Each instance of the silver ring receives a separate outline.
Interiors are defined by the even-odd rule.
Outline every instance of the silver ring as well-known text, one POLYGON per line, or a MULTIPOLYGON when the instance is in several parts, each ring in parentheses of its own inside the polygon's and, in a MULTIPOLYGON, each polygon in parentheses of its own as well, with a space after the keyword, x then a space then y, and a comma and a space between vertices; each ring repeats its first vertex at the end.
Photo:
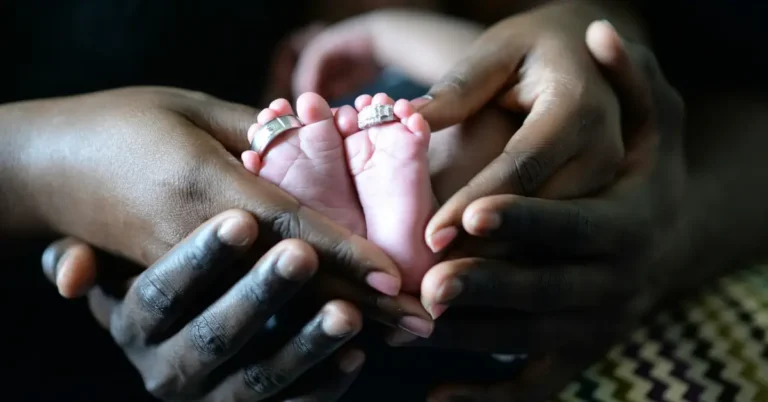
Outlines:
POLYGON ((286 115, 284 116, 280 116, 264 124, 254 135, 251 145, 251 149, 259 154, 259 156, 264 156, 263 155, 270 144, 282 134, 287 131, 303 127, 304 126, 296 116, 290 115, 286 115))
POLYGON ((367 106, 360 111, 358 115, 358 126, 360 130, 364 130, 374 126, 396 121, 397 119, 394 114, 394 107, 391 105, 376 104, 367 106))

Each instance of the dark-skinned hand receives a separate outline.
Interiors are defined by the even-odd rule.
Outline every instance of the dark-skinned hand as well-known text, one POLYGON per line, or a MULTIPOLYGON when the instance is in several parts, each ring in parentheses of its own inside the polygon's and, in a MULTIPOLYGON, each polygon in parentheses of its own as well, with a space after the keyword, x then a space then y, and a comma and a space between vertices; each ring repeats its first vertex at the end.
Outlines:
MULTIPOLYGON (((79 96, 15 104, 2 109, 3 115, 19 125, 12 142, 20 165, 11 188, 15 211, 1 218, 9 233, 63 233, 101 250, 135 262, 136 274, 153 263, 199 225, 218 213, 233 208, 243 209, 255 216, 261 227, 256 246, 264 250, 287 238, 303 239, 319 254, 323 274, 330 274, 375 299, 382 294, 396 295, 400 286, 400 275, 396 266, 378 247, 298 203, 294 198, 274 185, 246 171, 235 156, 249 147, 245 133, 257 114, 253 108, 222 101, 200 93, 168 88, 129 88, 79 96)), ((404 296, 390 299, 397 305, 387 312, 381 309, 379 316, 398 311, 401 317, 426 316, 416 299, 404 296)), ((400 325, 408 328, 408 320, 403 320, 400 325)))
MULTIPOLYGON (((72 276, 96 271, 99 285, 91 288, 88 294, 89 305, 95 317, 106 328, 140 373, 148 390, 155 396, 164 400, 229 401, 295 400, 325 402, 337 401, 356 376, 364 360, 363 351, 345 345, 362 327, 362 314, 354 305, 317 290, 340 284, 318 273, 319 258, 308 244, 299 240, 284 240, 261 255, 252 252, 259 233, 259 226, 251 215, 243 211, 234 210, 222 213, 205 223, 129 284, 115 273, 131 274, 118 260, 107 257, 74 239, 64 239, 53 244, 44 252, 43 265, 45 275, 61 289, 73 283, 85 283, 72 276), (278 319, 276 325, 269 325, 268 320, 286 310, 291 320, 278 319), (290 310, 292 306, 300 306, 305 315, 290 310)), ((347 299, 366 305, 358 293, 345 294, 347 299)), ((391 299, 382 296, 378 304, 394 304, 391 299)))
POLYGON ((614 180, 625 154, 621 112, 618 99, 608 80, 594 61, 583 41, 584 33, 590 22, 603 18, 613 18, 633 37, 642 35, 633 15, 623 10, 624 2, 575 0, 551 2, 527 12, 516 14, 495 24, 474 42, 463 59, 457 63, 429 91, 430 100, 418 108, 435 132, 466 120, 488 105, 497 105, 511 112, 526 115, 523 124, 497 153, 497 157, 439 209, 427 226, 425 235, 428 243, 436 251, 445 247, 445 240, 461 227, 462 216, 469 204, 481 197, 499 194, 513 194, 559 199, 578 197, 602 189, 614 180))
POLYGON ((394 333, 389 342, 402 345, 459 348, 496 353, 529 354, 529 362, 520 377, 502 384, 448 385, 435 390, 430 401, 540 401, 550 397, 626 335, 671 287, 671 273, 686 245, 686 230, 679 211, 686 174, 683 152, 684 105, 678 93, 666 82, 653 56, 646 48, 621 40, 614 29, 606 22, 595 22, 587 31, 587 45, 613 84, 627 111, 635 115, 635 124, 626 126, 627 152, 617 183, 593 197, 570 200, 550 200, 514 195, 494 195, 471 202, 463 216, 463 228, 473 236, 459 240, 450 259, 432 268, 424 279, 422 301, 435 316, 439 316, 433 336, 421 341, 402 333, 394 333))

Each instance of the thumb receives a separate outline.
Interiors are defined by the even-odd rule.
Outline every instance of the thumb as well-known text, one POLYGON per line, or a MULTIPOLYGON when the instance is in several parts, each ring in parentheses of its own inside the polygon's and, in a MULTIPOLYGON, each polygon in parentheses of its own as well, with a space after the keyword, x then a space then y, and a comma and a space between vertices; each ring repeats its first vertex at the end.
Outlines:
POLYGON ((429 101, 419 108, 419 112, 425 117, 434 132, 462 122, 477 112, 517 79, 517 67, 525 52, 525 47, 520 43, 514 43, 509 46, 501 47, 503 39, 483 36, 474 45, 467 56, 459 62, 435 84, 431 88, 426 97, 429 101))
POLYGON ((247 130, 257 121, 257 117, 260 110, 249 106, 225 101, 208 95, 201 95, 188 91, 182 110, 183 114, 196 125, 211 135, 225 147, 232 155, 239 155, 250 148, 247 137, 247 130))

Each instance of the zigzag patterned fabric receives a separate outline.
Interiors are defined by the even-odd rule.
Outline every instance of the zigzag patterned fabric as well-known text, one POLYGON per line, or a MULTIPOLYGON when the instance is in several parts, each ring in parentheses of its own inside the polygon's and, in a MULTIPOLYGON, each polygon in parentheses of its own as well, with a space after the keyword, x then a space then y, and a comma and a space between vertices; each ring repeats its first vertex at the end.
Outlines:
POLYGON ((555 401, 568 402, 597 401, 601 402, 682 401, 729 402, 768 402, 768 266, 761 266, 725 278, 696 297, 660 314, 647 326, 636 331, 626 343, 613 349, 603 361, 587 370, 561 393, 555 401))

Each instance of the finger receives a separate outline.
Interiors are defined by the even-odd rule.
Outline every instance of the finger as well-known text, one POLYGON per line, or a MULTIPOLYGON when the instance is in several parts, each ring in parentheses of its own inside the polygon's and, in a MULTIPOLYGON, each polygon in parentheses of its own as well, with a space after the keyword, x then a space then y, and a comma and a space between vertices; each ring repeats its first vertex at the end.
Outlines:
MULTIPOLYGON (((475 258, 465 258, 440 263, 428 271, 422 282, 422 300, 425 306, 432 307, 436 305, 507 308, 519 311, 536 312, 544 312, 562 310, 574 310, 598 306, 628 292, 635 282, 630 280, 625 274, 613 272, 607 266, 557 265, 524 266, 511 264, 506 262, 475 258)), ((434 317, 436 311, 431 311, 434 317)))
POLYGON ((42 259, 43 271, 47 279, 57 286, 59 293, 66 298, 75 298, 85 295, 95 284, 97 268, 94 250, 86 244, 74 238, 66 238, 57 241, 48 246, 44 252, 42 259))
POLYGON ((224 206, 238 205, 254 214, 260 220, 260 244, 273 245, 285 238, 295 238, 306 241, 318 252, 322 266, 327 267, 336 274, 367 285, 385 294, 394 296, 399 293, 401 282, 400 274, 396 265, 381 249, 362 237, 356 235, 322 215, 300 204, 291 196, 265 180, 254 176, 243 169, 237 169, 230 175, 217 175, 209 179, 215 183, 217 188, 223 189, 218 195, 219 205, 224 206))
POLYGON ((120 300, 103 291, 100 287, 97 286, 91 289, 87 294, 87 299, 89 308, 92 314, 101 327, 107 330, 111 329, 111 320, 115 312, 120 307, 120 300))
POLYGON ((427 96, 432 99, 418 110, 426 119, 435 132, 464 121, 487 104, 501 91, 517 80, 517 69, 529 46, 523 41, 514 41, 511 46, 509 41, 497 38, 504 30, 492 28, 479 38, 469 50, 468 55, 432 86, 427 96))
MULTIPOLYGON (((265 324, 299 289, 317 271, 318 261, 315 252, 306 244, 297 240, 286 240, 277 245, 261 258, 254 268, 217 301, 183 328, 180 332, 163 344, 157 351, 158 355, 167 356, 168 365, 161 367, 156 365, 152 368, 158 371, 151 378, 201 378, 222 364, 226 359, 239 351, 265 324)), ((184 384, 175 384, 171 381, 164 381, 163 385, 177 391, 184 384)))
POLYGON ((335 402, 339 400, 358 376, 365 361, 365 354, 361 350, 352 348, 337 352, 331 360, 311 371, 308 375, 313 377, 309 383, 302 383, 298 390, 291 390, 290 395, 297 396, 285 398, 285 402, 335 402))
POLYGON ((616 90, 622 102, 625 123, 630 129, 647 120, 653 108, 651 94, 647 80, 648 78, 643 76, 643 71, 637 68, 639 60, 632 60, 642 56, 636 51, 633 57, 613 26, 607 21, 596 21, 591 23, 586 32, 586 44, 593 57, 604 69, 604 73, 616 90))
POLYGON ((585 145, 584 135, 580 135, 585 117, 578 99, 567 93, 570 89, 564 86, 559 92, 541 96, 519 130, 512 137, 500 155, 455 194, 440 208, 429 222, 426 231, 426 239, 435 251, 439 251, 432 238, 437 237, 442 230, 457 227, 461 224, 461 217, 468 205, 479 198, 499 194, 534 195, 547 180, 563 165, 571 158, 582 150, 585 145), (550 103, 556 99, 558 103, 555 108, 550 103))
POLYGON ((516 379, 495 384, 485 385, 447 385, 436 388, 430 395, 429 401, 442 402, 474 401, 483 402, 508 402, 513 401, 538 402, 544 402, 549 400, 566 387, 568 383, 584 370, 593 361, 582 358, 576 359, 565 359, 547 355, 530 360, 516 379))
POLYGON ((524 249, 527 254, 542 255, 551 258, 582 256, 614 255, 638 249, 644 239, 636 234, 636 230, 643 227, 641 217, 637 217, 636 210, 631 214, 608 199, 597 199, 566 201, 548 200, 510 195, 499 195, 479 199, 471 204, 466 210, 462 219, 464 229, 471 235, 506 241, 515 246, 510 251, 514 253, 524 249))
MULTIPOLYGON (((320 313, 292 339, 269 359, 249 366, 227 378, 214 393, 214 395, 221 393, 231 394, 233 389, 244 400, 261 401, 287 388, 309 369, 324 360, 352 337, 359 332, 362 326, 362 315, 351 305, 341 301, 333 301, 324 306, 320 313)), ((213 398, 218 401, 223 398, 213 398)))
POLYGON ((386 325, 400 328, 421 337, 429 337, 433 329, 434 325, 430 316, 421 304, 413 296, 401 295, 394 297, 381 294, 352 284, 339 278, 328 275, 318 275, 312 289, 315 295, 325 300, 339 298, 353 303, 361 309, 365 315, 386 325))
POLYGON ((586 196, 599 191, 614 183, 621 170, 625 155, 624 143, 619 135, 609 137, 567 162, 559 169, 536 191, 536 198, 553 199, 569 199, 586 196))
POLYGON ((246 251, 255 240, 258 233, 258 226, 253 217, 242 211, 233 210, 222 213, 211 219, 176 246, 137 279, 126 296, 123 304, 116 310, 111 322, 113 336, 119 344, 137 342, 145 342, 153 336, 159 336, 183 311, 187 303, 210 285, 210 279, 225 270, 236 257, 246 251))
POLYGON ((206 94, 188 91, 182 91, 181 111, 192 123, 213 137, 222 144, 227 151, 233 155, 239 155, 250 148, 250 144, 247 138, 248 129, 257 121, 259 110, 249 106, 225 101, 206 94))

